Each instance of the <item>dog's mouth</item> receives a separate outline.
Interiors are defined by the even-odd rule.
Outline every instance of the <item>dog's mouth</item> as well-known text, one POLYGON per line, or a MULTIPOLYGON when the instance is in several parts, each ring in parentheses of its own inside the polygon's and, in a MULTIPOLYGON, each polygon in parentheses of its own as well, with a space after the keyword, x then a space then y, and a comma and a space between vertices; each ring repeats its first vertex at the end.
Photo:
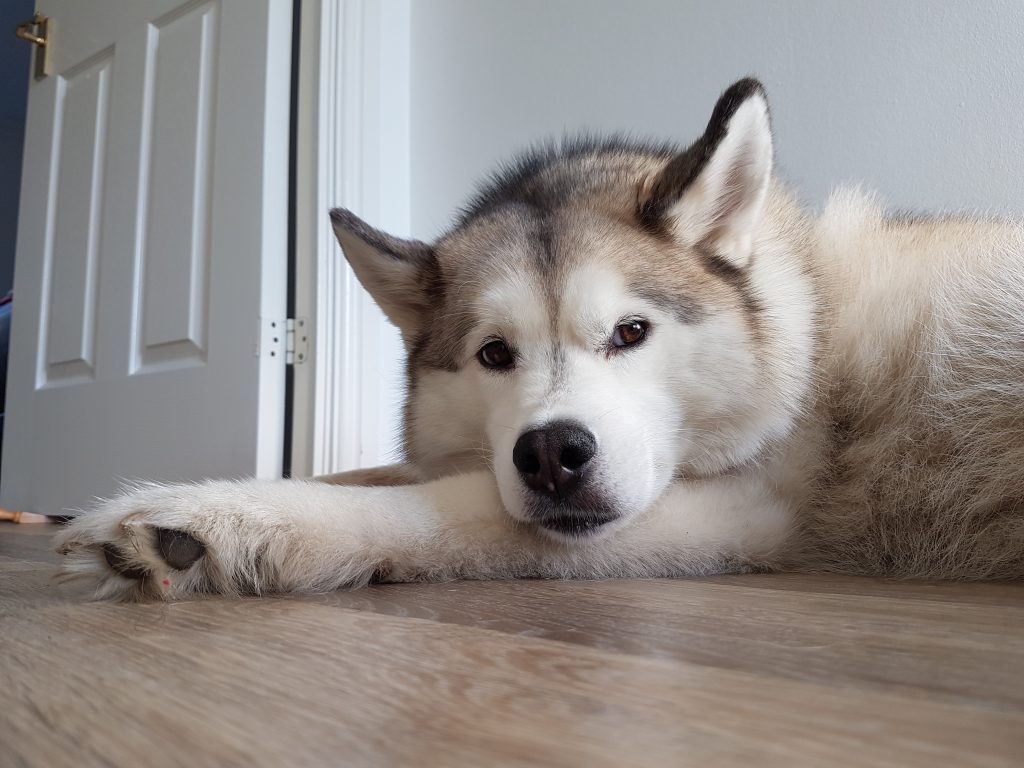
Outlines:
POLYGON ((615 527, 613 523, 622 520, 623 514, 609 499, 588 488, 573 495, 572 499, 554 500, 535 493, 526 497, 522 516, 516 516, 534 525, 539 532, 557 541, 568 542, 583 540, 598 536, 615 527))
POLYGON ((607 512, 582 512, 562 512, 548 515, 537 520, 537 524, 540 529, 561 539, 582 539, 595 535, 601 531, 609 524, 619 519, 619 514, 607 512))

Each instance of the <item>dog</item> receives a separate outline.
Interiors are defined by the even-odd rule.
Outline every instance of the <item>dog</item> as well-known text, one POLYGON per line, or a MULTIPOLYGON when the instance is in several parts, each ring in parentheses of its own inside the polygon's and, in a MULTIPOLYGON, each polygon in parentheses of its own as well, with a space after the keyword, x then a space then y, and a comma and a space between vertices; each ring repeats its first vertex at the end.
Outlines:
POLYGON ((333 590, 379 582, 522 578, 678 577, 740 571, 793 570, 950 579, 1016 579, 1024 576, 1024 225, 980 218, 892 215, 864 191, 839 190, 816 216, 803 208, 773 172, 773 139, 765 89, 746 78, 724 91, 702 136, 686 149, 616 138, 567 140, 533 150, 494 175, 435 244, 389 237, 343 209, 330 214, 340 245, 359 279, 401 333, 409 357, 403 465, 312 480, 211 481, 193 485, 139 485, 75 520, 58 536, 68 572, 95 580, 99 598, 177 599, 196 593, 258 594, 333 590))

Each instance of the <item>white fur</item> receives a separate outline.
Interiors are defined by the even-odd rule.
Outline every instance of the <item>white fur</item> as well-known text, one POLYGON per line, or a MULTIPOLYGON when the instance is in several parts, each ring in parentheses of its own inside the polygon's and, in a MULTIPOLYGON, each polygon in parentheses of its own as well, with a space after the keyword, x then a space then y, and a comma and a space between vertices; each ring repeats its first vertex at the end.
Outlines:
POLYGON ((666 377, 662 362, 672 338, 656 329, 649 344, 632 355, 609 356, 602 350, 617 321, 639 309, 655 314, 646 303, 629 298, 620 275, 610 268, 592 265, 568 275, 555 334, 548 317, 537 310, 534 300, 541 287, 522 282, 505 288, 510 305, 524 307, 518 319, 497 330, 512 338, 522 358, 515 373, 496 375, 475 367, 473 374, 479 381, 495 471, 505 508, 515 519, 528 520, 522 509, 527 493, 511 461, 515 441, 525 430, 566 418, 584 425, 595 435, 599 449, 590 470, 602 479, 603 493, 626 518, 645 509, 666 489, 678 462, 679 446, 673 435, 661 435, 650 430, 651 423, 671 425, 679 422, 679 403, 673 395, 673 379, 666 377), (556 346, 561 357, 556 370, 552 361, 556 346))

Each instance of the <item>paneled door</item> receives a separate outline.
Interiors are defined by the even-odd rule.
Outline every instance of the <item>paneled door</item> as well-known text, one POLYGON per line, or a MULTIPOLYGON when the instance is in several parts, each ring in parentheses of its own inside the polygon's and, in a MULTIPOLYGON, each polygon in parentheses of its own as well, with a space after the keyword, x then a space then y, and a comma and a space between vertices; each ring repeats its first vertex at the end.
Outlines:
POLYGON ((87 505, 92 497, 112 494, 125 479, 177 480, 279 474, 282 456, 291 28, 291 0, 40 0, 38 10, 52 20, 52 75, 31 83, 17 253, 9 383, 0 500, 4 507, 53 514, 87 505))

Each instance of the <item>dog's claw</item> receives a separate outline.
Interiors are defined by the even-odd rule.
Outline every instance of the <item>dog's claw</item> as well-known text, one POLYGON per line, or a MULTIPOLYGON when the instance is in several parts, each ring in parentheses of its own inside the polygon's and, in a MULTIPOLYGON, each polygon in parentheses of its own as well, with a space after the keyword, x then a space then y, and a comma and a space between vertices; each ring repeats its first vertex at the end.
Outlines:
POLYGON ((103 556, 108 566, 116 573, 123 577, 135 580, 145 580, 149 575, 149 571, 143 567, 134 563, 128 558, 113 543, 103 543, 102 548, 103 556))

